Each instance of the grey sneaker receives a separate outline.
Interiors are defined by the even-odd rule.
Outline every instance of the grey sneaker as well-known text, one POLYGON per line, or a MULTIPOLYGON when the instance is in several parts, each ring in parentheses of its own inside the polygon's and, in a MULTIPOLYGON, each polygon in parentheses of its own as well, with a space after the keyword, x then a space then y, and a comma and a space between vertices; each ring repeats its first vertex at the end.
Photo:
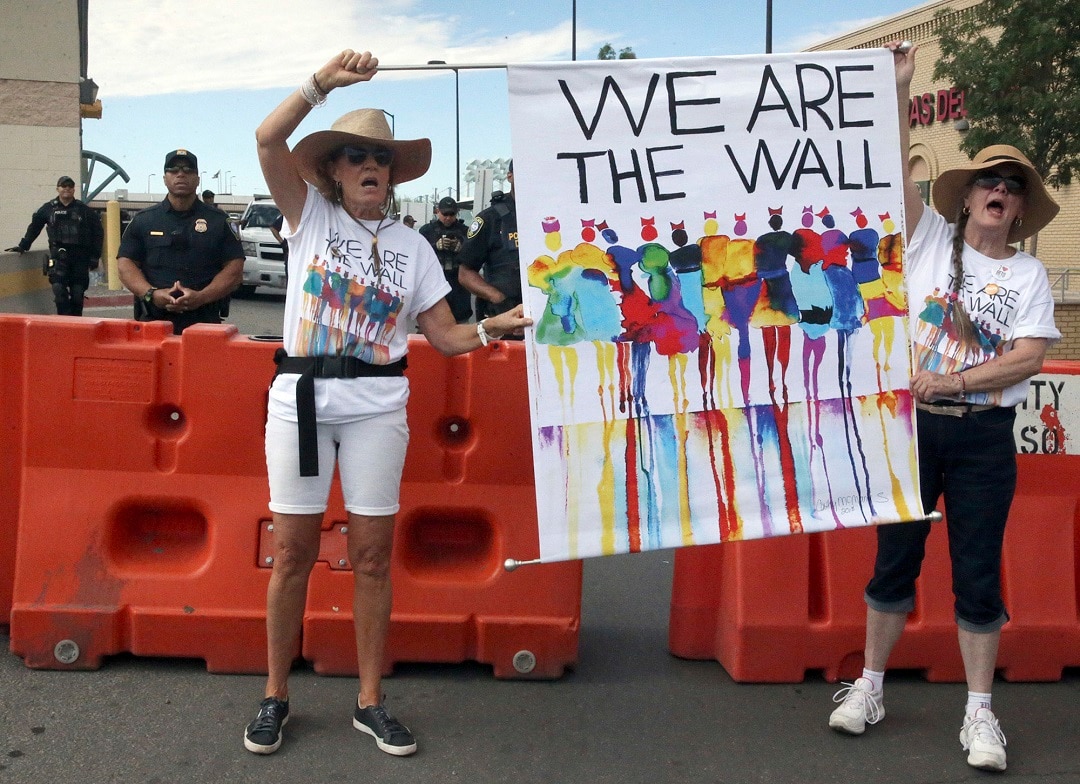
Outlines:
POLYGON ((412 755, 418 747, 409 729, 391 716, 382 703, 361 709, 358 705, 354 710, 353 727, 374 737, 379 749, 387 753, 398 756, 412 755))
POLYGON ((282 742, 282 728, 288 721, 289 706, 287 701, 283 701, 273 697, 267 697, 261 702, 259 712, 256 718, 246 727, 244 741, 245 749, 257 754, 271 754, 279 748, 282 742))
POLYGON ((967 763, 971 766, 980 769, 1002 771, 1006 770, 1006 754, 1005 750, 1006 740, 998 721, 991 710, 987 708, 979 708, 973 716, 966 717, 959 736, 963 749, 968 752, 967 763))
POLYGON ((833 701, 841 704, 830 715, 829 726, 838 731, 853 735, 862 735, 867 724, 877 724, 885 715, 882 690, 874 691, 872 682, 868 678, 859 677, 852 683, 845 683, 846 688, 840 690, 834 694, 833 701))

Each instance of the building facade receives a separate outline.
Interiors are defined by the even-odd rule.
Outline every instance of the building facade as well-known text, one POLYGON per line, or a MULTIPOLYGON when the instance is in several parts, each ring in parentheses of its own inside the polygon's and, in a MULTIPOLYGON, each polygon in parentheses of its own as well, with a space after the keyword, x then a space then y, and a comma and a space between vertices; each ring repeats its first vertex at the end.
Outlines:
MULTIPOLYGON (((81 39, 78 3, 67 0, 41 0, 33 3, 5 3, 0 33, 0 242, 7 248, 22 236, 34 210, 56 195, 56 182, 61 175, 69 175, 80 185, 81 173, 80 63, 81 39)), ((33 248, 45 248, 47 244, 43 233, 33 248)))
MULTIPOLYGON (((906 13, 818 44, 812 50, 827 50, 880 47, 893 40, 908 40, 920 47, 912 84, 908 119, 911 129, 909 159, 914 177, 928 196, 929 187, 941 172, 970 161, 959 145, 968 126, 963 93, 952 85, 933 80, 934 67, 941 54, 938 31, 955 15, 979 4, 983 0, 935 0, 906 13)), ((1060 213, 1038 236, 1037 255, 1047 268, 1056 299, 1056 320, 1064 338, 1047 354, 1050 359, 1080 359, 1080 260, 1076 260, 1074 249, 1080 245, 1080 187, 1074 184, 1050 192, 1061 207, 1060 213)))

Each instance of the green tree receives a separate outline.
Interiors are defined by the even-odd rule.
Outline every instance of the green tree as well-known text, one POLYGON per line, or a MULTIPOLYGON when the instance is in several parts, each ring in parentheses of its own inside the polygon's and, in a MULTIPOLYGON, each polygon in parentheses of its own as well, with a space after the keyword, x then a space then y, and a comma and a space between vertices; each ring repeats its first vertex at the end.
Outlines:
POLYGON ((636 55, 631 47, 626 47, 616 52, 610 43, 605 43, 599 50, 597 58, 599 60, 632 59, 636 59, 636 55))
POLYGON ((934 80, 947 80, 965 92, 965 106, 971 127, 960 144, 969 157, 982 148, 995 143, 1012 144, 1025 152, 1044 179, 1053 189, 1070 183, 1080 168, 1080 3, 1075 0, 987 0, 962 12, 939 11, 941 58, 934 68, 934 80))

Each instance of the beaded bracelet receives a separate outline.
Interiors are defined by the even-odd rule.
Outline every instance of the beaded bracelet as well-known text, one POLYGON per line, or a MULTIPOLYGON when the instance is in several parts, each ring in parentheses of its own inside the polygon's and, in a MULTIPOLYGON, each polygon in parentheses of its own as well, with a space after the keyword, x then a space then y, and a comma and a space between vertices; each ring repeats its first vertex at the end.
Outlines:
POLYGON ((327 102, 327 93, 322 90, 318 85, 315 73, 301 84, 300 90, 303 98, 313 107, 321 106, 327 102))
POLYGON ((966 383, 962 372, 957 372, 952 375, 957 377, 960 383, 960 387, 959 398, 962 400, 966 400, 967 392, 966 387, 966 383))

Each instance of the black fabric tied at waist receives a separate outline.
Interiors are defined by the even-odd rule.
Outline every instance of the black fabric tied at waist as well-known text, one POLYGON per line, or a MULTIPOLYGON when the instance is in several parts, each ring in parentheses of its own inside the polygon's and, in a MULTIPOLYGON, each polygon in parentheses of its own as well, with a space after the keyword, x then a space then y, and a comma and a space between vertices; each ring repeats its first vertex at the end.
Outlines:
POLYGON ((275 376, 285 373, 301 375, 296 384, 296 406, 298 422, 298 439, 300 475, 306 477, 319 475, 314 384, 315 377, 325 378, 394 377, 403 375, 407 365, 406 357, 388 364, 372 364, 351 356, 333 356, 289 357, 283 348, 278 348, 273 357, 277 368, 275 376))

